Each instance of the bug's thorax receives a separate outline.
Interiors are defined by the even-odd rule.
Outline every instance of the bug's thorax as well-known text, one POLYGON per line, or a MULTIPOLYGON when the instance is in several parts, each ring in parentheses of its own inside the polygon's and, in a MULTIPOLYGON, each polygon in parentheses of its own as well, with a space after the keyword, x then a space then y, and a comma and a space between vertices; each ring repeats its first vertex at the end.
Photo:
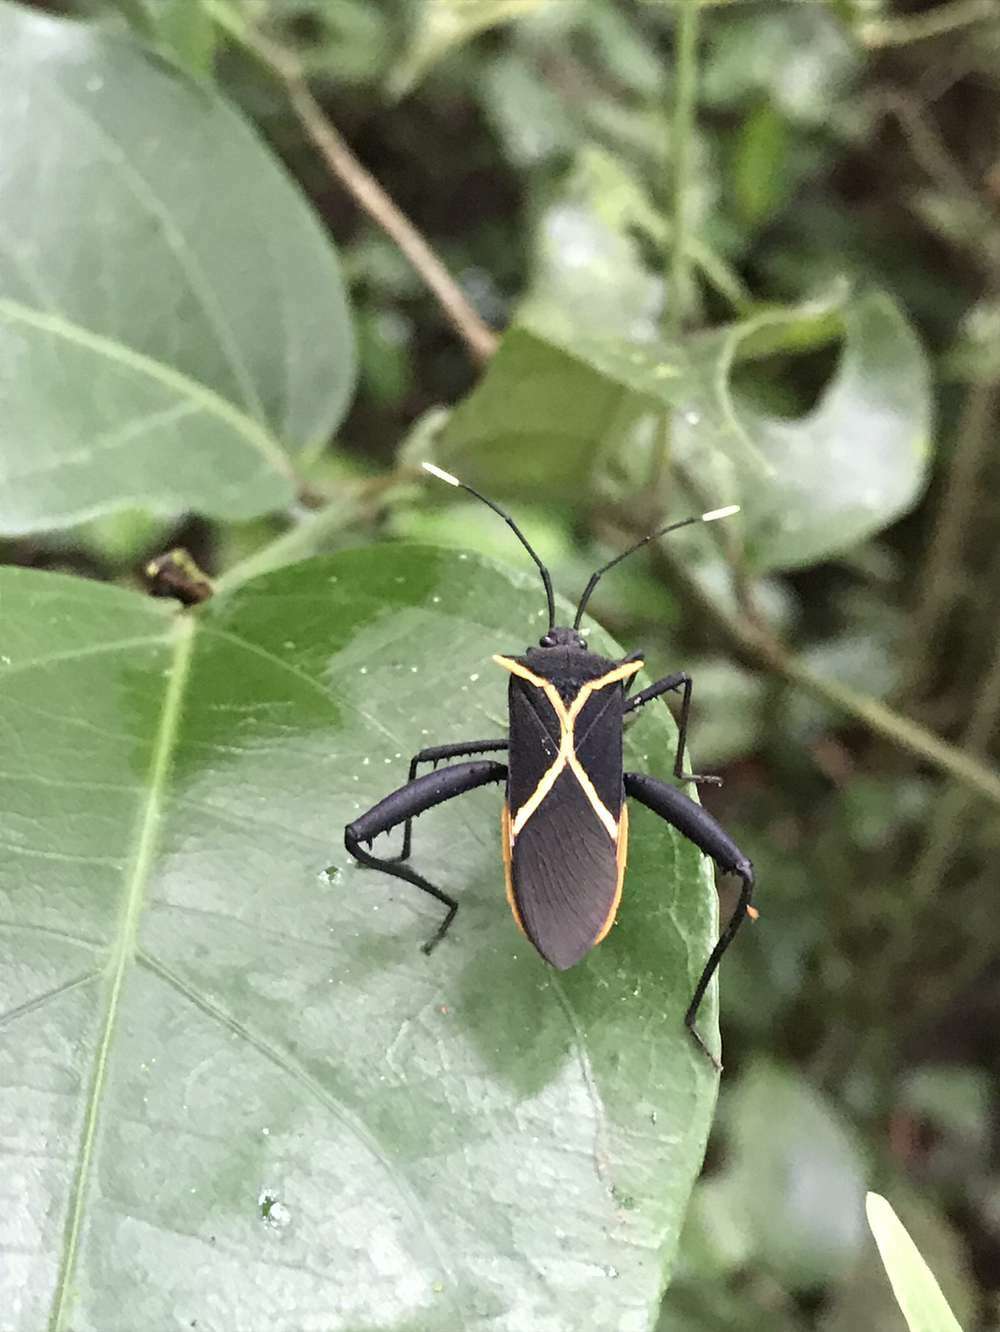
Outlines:
POLYGON ((504 654, 495 656, 493 660, 513 675, 539 688, 549 685, 566 705, 572 704, 584 686, 590 686, 588 693, 600 682, 612 675, 624 680, 640 669, 642 663, 634 662, 622 663, 576 647, 560 646, 530 648, 522 655, 504 654), (624 674, 616 674, 624 668, 624 674))
POLYGON ((576 781, 609 838, 617 839, 621 797, 621 709, 625 682, 642 667, 639 661, 616 662, 575 648, 530 650, 523 657, 497 657, 493 660, 511 673, 510 692, 511 737, 509 779, 513 837, 518 835, 564 776, 576 781))

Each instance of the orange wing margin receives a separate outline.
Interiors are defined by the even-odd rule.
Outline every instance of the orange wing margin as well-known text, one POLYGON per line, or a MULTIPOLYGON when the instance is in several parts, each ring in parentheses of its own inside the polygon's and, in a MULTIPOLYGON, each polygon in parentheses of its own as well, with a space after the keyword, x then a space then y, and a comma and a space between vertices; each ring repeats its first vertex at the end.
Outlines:
POLYGON ((617 880, 615 893, 609 913, 600 931, 594 941, 594 947, 605 938, 614 923, 621 898, 628 850, 628 805, 623 801, 619 820, 616 847, 617 880))
POLYGON ((502 807, 501 816, 501 833, 506 895, 508 903, 519 930, 524 934, 524 926, 515 899, 512 879, 511 856, 511 820, 509 807, 505 799, 502 807))

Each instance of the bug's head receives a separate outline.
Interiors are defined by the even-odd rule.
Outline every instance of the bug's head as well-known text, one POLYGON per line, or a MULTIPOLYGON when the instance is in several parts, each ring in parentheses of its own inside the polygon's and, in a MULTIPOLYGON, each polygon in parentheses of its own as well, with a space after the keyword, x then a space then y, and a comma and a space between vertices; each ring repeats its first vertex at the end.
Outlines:
MULTIPOLYGON (((581 650, 586 650, 587 644, 579 630, 575 628, 557 626, 549 629, 539 641, 538 647, 542 649, 559 648, 569 648, 581 650)), ((533 652, 538 649, 528 649, 533 652)))
POLYGON ((512 518, 494 502, 447 472, 428 462, 422 462, 424 471, 451 485, 465 490, 483 502, 504 520, 527 551, 539 570, 546 593, 549 628, 538 644, 541 649, 562 648, 586 649, 586 644, 580 632, 580 627, 586 606, 595 587, 602 575, 648 542, 675 530, 697 522, 710 522, 739 512, 739 505, 731 505, 673 523, 646 536, 602 566, 592 575, 580 600, 572 627, 556 627, 555 622, 555 604, 553 588, 550 574, 512 518))

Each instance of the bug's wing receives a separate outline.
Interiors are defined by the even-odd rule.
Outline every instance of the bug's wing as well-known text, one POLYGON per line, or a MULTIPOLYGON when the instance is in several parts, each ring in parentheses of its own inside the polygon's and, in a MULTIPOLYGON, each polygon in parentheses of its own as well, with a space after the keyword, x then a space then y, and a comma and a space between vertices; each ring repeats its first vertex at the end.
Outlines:
POLYGON ((616 840, 611 838, 573 774, 564 769, 536 811, 510 844, 510 814, 505 810, 503 835, 509 899, 520 927, 544 958, 559 970, 571 967, 602 939, 613 922, 620 897, 627 845, 627 825, 624 806, 616 840))

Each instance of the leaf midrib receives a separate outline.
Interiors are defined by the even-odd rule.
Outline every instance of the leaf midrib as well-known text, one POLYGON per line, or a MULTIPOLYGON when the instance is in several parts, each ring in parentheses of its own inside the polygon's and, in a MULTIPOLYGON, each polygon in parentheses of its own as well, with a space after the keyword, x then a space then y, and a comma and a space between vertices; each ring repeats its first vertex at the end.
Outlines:
POLYGON ((180 724, 183 698, 191 666, 195 636, 195 621, 189 616, 177 616, 174 627, 174 650, 158 729, 152 746, 146 799, 137 816, 133 849, 116 936, 108 965, 108 998, 85 1109, 77 1168, 69 1204, 65 1236, 49 1323, 49 1332, 63 1332, 68 1311, 102 1101, 126 974, 134 955, 139 922, 145 898, 145 888, 159 837, 163 799, 180 724))

